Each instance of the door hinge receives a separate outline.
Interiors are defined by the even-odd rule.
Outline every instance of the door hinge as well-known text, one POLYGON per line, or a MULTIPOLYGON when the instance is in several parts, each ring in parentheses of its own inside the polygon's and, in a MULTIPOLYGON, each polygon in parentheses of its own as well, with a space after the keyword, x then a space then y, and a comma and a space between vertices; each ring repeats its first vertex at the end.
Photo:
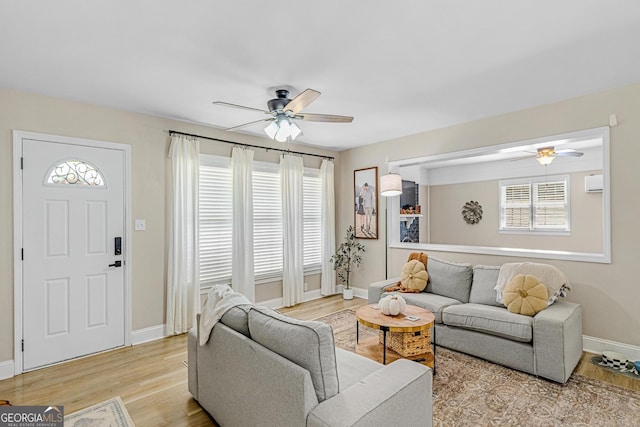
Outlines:
POLYGON ((23 353, 24 351, 24 339, 22 339, 21 342, 21 347, 23 353))
POLYGON ((20 167, 21 171, 23 169, 24 159, 25 158, 21 157, 20 163, 20 167))
POLYGON ((21 260, 24 260, 24 250, 25 249, 21 248, 21 260))

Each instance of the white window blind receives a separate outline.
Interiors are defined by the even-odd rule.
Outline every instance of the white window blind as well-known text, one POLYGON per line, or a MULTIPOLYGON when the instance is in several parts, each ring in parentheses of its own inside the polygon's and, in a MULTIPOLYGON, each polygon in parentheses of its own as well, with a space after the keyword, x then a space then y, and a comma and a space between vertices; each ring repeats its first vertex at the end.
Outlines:
POLYGON ((305 173, 303 179, 303 196, 304 238, 303 242, 304 248, 304 266, 305 272, 315 270, 319 270, 321 265, 321 241, 322 237, 321 230, 321 180, 319 170, 313 169, 305 169, 305 173))
POLYGON ((557 229, 564 230, 568 229, 568 205, 566 195, 566 181, 555 181, 557 182, 537 183, 533 183, 533 207, 534 229, 557 229))
MULTIPOLYGON (((200 180, 200 278, 202 286, 231 282, 232 210, 232 177, 229 159, 215 156, 201 155, 200 180)), ((279 172, 276 164, 254 162, 253 179, 254 253, 255 276, 257 280, 278 279, 282 277, 283 261, 283 242, 281 196, 279 172)), ((320 269, 321 259, 321 183, 319 170, 306 168, 303 180, 303 242, 305 273, 320 269)))
POLYGON ((267 167, 257 167, 254 161, 253 182, 254 254, 254 264, 256 280, 280 276, 283 268, 283 258, 282 243, 283 235, 280 180, 276 164, 273 168, 267 167))
POLYGON ((550 178, 539 177, 509 181, 500 181, 500 231, 537 231, 566 232, 570 230, 569 223, 569 205, 568 176, 556 177, 550 178))
POLYGON ((505 185, 501 186, 501 192, 503 219, 502 228, 517 229, 529 229, 531 224, 531 215, 530 211, 531 207, 531 197, 530 184, 523 184, 505 185))
POLYGON ((200 270, 200 280, 202 286, 210 286, 216 284, 231 283, 232 239, 232 178, 229 160, 223 161, 216 161, 209 156, 201 156, 199 187, 199 210, 200 222, 199 226, 200 270))

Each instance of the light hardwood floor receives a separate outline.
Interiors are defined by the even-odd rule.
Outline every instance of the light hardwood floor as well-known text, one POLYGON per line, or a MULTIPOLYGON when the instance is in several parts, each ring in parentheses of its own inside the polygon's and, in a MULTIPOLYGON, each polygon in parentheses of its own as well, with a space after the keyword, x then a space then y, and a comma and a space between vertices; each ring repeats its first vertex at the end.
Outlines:
MULTIPOLYGON (((16 405, 64 405, 67 414, 117 396, 122 398, 134 422, 138 427, 153 426, 209 426, 216 425, 191 396, 187 390, 186 345, 187 335, 181 335, 104 353, 68 362, 0 381, 0 400, 5 399, 16 405)), ((303 303, 281 311, 293 317, 304 319, 312 319, 348 308, 354 308, 366 304, 366 300, 356 298, 345 302, 339 295, 303 303)), ((578 373, 635 390, 640 391, 640 380, 610 373, 593 365, 590 361, 591 354, 585 354, 577 369, 578 373)))

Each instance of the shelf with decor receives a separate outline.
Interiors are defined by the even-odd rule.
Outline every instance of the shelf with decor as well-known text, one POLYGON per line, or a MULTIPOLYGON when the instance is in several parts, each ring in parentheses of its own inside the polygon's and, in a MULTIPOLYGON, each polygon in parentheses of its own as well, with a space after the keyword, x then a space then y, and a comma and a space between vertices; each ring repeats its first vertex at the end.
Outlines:
POLYGON ((423 214, 400 214, 400 219, 402 220, 406 220, 410 218, 418 218, 423 217, 423 214))
POLYGON ((424 214, 400 214, 399 216, 401 222, 405 222, 407 224, 405 224, 407 228, 411 227, 411 225, 416 218, 422 218, 424 214))

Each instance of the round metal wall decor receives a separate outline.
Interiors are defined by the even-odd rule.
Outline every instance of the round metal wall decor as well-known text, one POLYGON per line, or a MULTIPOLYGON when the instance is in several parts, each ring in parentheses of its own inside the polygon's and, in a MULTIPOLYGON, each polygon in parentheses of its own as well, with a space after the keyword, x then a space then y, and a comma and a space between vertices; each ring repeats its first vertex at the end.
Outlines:
POLYGON ((481 206, 478 202, 474 201, 469 201, 463 206, 462 211, 462 215, 465 221, 469 224, 475 224, 479 222, 482 218, 483 211, 481 206))

